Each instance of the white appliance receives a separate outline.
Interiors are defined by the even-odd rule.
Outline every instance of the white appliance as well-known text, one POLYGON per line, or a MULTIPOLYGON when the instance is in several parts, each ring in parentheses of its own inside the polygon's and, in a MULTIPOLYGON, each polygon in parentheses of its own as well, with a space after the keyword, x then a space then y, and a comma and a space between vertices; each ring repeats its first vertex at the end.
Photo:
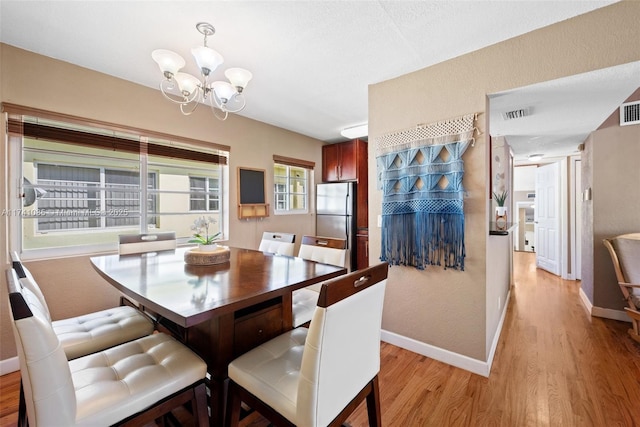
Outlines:
POLYGON ((344 183, 326 183, 318 184, 316 190, 316 236, 339 238, 346 239, 347 243, 347 263, 346 267, 351 271, 356 270, 356 250, 355 239, 356 223, 355 225, 356 210, 355 183, 349 182, 344 183))

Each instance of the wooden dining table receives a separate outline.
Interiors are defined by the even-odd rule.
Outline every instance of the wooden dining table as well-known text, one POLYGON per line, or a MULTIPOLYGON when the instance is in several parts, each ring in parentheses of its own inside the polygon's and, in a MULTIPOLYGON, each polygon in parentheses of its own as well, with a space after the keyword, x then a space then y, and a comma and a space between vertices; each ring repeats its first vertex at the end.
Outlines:
POLYGON ((227 366, 235 358, 262 343, 292 328, 292 291, 345 274, 347 270, 341 267, 313 262, 300 258, 277 255, 248 249, 230 248, 230 261, 212 265, 190 265, 185 263, 185 252, 192 248, 180 248, 173 250, 127 255, 107 255, 91 257, 90 261, 97 272, 112 285, 155 317, 160 329, 169 332, 199 354, 208 365, 212 425, 224 425, 225 385, 227 378, 227 366))

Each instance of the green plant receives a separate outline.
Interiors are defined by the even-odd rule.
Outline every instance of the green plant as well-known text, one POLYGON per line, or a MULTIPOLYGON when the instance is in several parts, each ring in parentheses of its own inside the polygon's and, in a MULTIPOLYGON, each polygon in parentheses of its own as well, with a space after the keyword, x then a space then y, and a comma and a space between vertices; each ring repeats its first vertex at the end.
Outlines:
POLYGON ((191 227, 191 230, 195 231, 193 238, 188 241, 190 243, 197 243, 203 245, 209 245, 214 243, 220 238, 221 232, 218 232, 214 234, 209 235, 209 227, 217 222, 215 218, 212 217, 206 218, 203 216, 194 221, 194 223, 191 227))
POLYGON ((494 199, 499 207, 503 207, 505 203, 507 196, 507 192, 505 191, 503 191, 500 193, 493 192, 494 199))

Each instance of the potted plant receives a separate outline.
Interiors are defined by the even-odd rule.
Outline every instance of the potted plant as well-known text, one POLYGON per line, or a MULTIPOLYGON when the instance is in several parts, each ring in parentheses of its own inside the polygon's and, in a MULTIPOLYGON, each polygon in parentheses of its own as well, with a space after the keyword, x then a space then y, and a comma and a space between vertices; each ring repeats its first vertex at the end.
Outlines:
POLYGON ((190 228, 195 232, 192 237, 188 242, 191 243, 198 243, 200 251, 207 252, 217 249, 217 242, 220 238, 221 232, 214 233, 210 234, 210 227, 217 222, 215 218, 211 217, 207 218, 203 216, 194 221, 194 223, 190 228))
POLYGON ((499 216, 505 216, 507 208, 504 206, 507 198, 507 191, 503 191, 499 193, 493 192, 494 199, 496 202, 497 206, 496 211, 496 215, 499 216))

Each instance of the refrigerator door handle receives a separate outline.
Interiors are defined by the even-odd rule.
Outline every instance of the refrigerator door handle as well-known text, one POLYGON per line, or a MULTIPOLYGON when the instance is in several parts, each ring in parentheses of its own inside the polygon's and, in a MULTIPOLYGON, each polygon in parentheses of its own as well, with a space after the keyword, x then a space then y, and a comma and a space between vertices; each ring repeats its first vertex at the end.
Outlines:
MULTIPOLYGON (((349 246, 349 221, 345 221, 345 236, 347 243, 346 245, 346 249, 350 249, 349 246)), ((345 197, 345 211, 343 212, 349 212, 349 195, 348 193, 345 197)))

